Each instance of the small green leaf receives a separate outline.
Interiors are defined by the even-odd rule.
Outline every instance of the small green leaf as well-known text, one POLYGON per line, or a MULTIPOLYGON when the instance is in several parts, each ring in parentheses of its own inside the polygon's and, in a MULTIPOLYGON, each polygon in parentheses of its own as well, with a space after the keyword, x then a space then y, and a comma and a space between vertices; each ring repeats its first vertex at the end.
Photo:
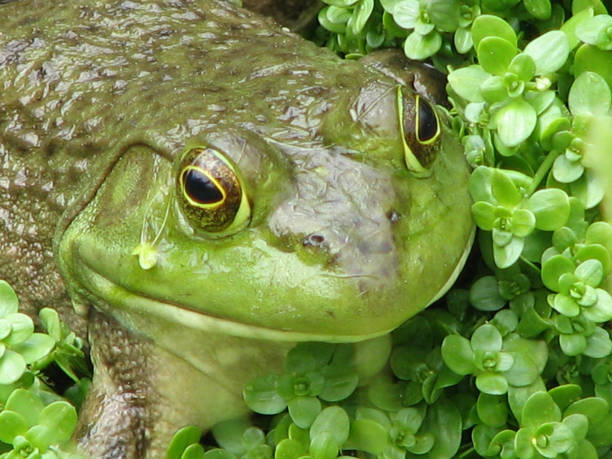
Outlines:
POLYGON ((495 244, 493 247, 495 264, 501 269, 508 268, 516 262, 522 253, 524 245, 524 238, 516 237, 512 237, 511 241, 506 245, 502 247, 495 244))
POLYGON ((579 75, 586 71, 590 71, 598 74, 605 79, 608 85, 612 87, 612 51, 601 50, 593 45, 581 45, 576 52, 574 60, 574 74, 579 75))
POLYGON ((506 397, 481 393, 478 398, 476 406, 478 416, 484 424, 494 427, 500 427, 505 426, 508 415, 508 409, 506 401, 506 397))
POLYGON ((168 459, 182 459, 182 455, 186 448, 193 444, 197 444, 199 441, 202 434, 201 430, 195 426, 186 426, 176 432, 167 448, 166 452, 168 459))
POLYGON ((7 349, 0 359, 0 384, 8 385, 14 383, 22 376, 26 369, 26 363, 21 355, 17 353, 7 349))
MULTIPOLYGON (((418 0, 409 0, 405 1, 401 1, 395 2, 392 8, 388 5, 384 8, 393 15, 394 20, 401 28, 410 29, 414 28, 420 14, 420 5, 418 0)), ((388 3, 387 1, 382 3, 388 3)))
POLYGON ((516 48, 517 44, 517 39, 516 34, 510 25, 500 17, 491 15, 479 15, 473 22, 471 31, 472 33, 472 39, 474 43, 474 47, 477 48, 481 40, 487 37, 498 37, 504 39, 516 48))
POLYGON ((612 50, 612 41, 609 30, 612 30, 612 17, 606 14, 602 14, 586 19, 576 26, 575 32, 578 38, 582 41, 589 44, 594 45, 603 50, 612 50))
POLYGON ((523 197, 515 184, 507 175, 496 169, 493 172, 491 178, 491 192, 494 198, 498 203, 507 208, 512 208, 520 203, 523 197))
POLYGON ((480 457, 489 457, 498 455, 502 449, 500 445, 493 443, 493 440, 500 429, 483 424, 478 424, 472 429, 471 438, 475 453, 480 457))
POLYGON ((530 81, 534 77, 536 69, 535 63, 529 55, 524 53, 520 53, 513 58, 509 65, 508 70, 509 71, 515 74, 523 81, 530 81))
POLYGON ((598 397, 589 397, 575 401, 567 407, 563 414, 565 417, 577 414, 584 415, 588 420, 588 424, 595 425, 604 420, 609 411, 608 403, 602 398, 598 397))
POLYGON ((427 7, 427 11, 430 21, 435 24, 437 29, 442 32, 452 32, 456 30, 459 22, 460 4, 459 0, 430 0, 426 3, 427 7))
POLYGON ((472 349, 479 351, 483 351, 496 352, 502 349, 502 336, 495 326, 488 324, 484 324, 477 328, 472 335, 471 342, 472 349))
POLYGON ((298 459, 306 454, 306 450, 304 446, 299 441, 292 439, 287 438, 282 440, 276 445, 274 457, 276 459, 298 459))
POLYGON ((422 35, 416 32, 412 32, 406 39, 404 45, 404 53, 409 59, 422 60, 432 56, 442 47, 442 36, 435 30, 425 35, 422 35))
POLYGON ((40 425, 44 425, 52 431, 54 443, 62 443, 66 441, 72 436, 77 424, 77 414, 75 408, 67 402, 63 401, 55 401, 45 407, 40 414, 40 425))
POLYGON ((512 147, 518 145, 529 137, 534 130, 537 120, 537 115, 533 106, 520 97, 512 100, 497 111, 494 117, 498 135, 505 146, 512 147))
POLYGON ((348 7, 353 5, 359 1, 360 0, 325 0, 326 4, 335 6, 340 7, 348 7))
POLYGON ((464 54, 470 51, 471 48, 473 47, 472 36, 468 28, 460 27, 455 31, 453 39, 455 47, 459 53, 464 54))
POLYGON ((10 314, 16 313, 18 309, 18 300, 17 296, 11 286, 4 280, 0 280, 0 318, 5 317, 10 314))
POLYGON ((332 357, 335 348, 334 344, 318 342, 305 342, 297 345, 288 352, 285 363, 286 372, 290 373, 301 374, 313 371, 318 371, 320 367, 328 363, 332 357))
POLYGON ((445 363, 451 370, 458 374, 463 375, 471 374, 475 370, 474 359, 474 355, 469 341, 464 337, 457 335, 449 335, 444 338, 441 349, 442 356, 445 363))
POLYGON ((265 375, 254 380, 247 384, 243 391, 243 397, 248 407, 255 412, 262 414, 275 414, 279 413, 285 409, 287 405, 285 400, 278 394, 275 387, 279 376, 273 375, 265 375))
POLYGON ((536 75, 543 75, 555 72, 561 68, 565 63, 569 54, 569 42, 565 33, 559 30, 554 30, 544 34, 528 43, 523 52, 532 57, 536 65, 536 75))
POLYGON ((6 316, 6 320, 10 322, 12 331, 8 337, 2 341, 9 346, 13 346, 26 340, 34 333, 34 325, 32 319, 27 315, 20 313, 14 313, 6 316))
POLYGON ((455 457, 461 443, 462 427, 462 418, 458 408, 450 399, 440 399, 439 401, 428 407, 427 413, 420 432, 425 432, 433 434, 435 441, 433 447, 427 452, 426 457, 429 459, 442 459, 455 457))
POLYGON ((350 11, 332 6, 326 7, 320 10, 318 14, 318 20, 322 27, 333 33, 341 34, 346 31, 346 23, 350 17, 350 11))
POLYGON ((583 309, 583 313, 586 318, 594 322, 598 323, 612 320, 612 298, 608 292, 602 289, 598 288, 596 290, 597 296, 597 300, 595 304, 589 307, 583 309))
POLYGON ((40 414, 44 407, 42 401, 33 392, 20 388, 13 391, 7 401, 5 407, 7 409, 18 413, 23 416, 29 427, 39 423, 40 414))
POLYGON ((529 428, 534 429, 545 423, 554 422, 559 422, 561 419, 561 411, 552 398, 547 392, 536 392, 529 397, 522 410, 521 425, 529 428))
POLYGON ((552 8, 550 0, 523 0, 524 7, 531 15, 537 19, 541 20, 545 20, 551 17, 552 8))
POLYGON ((492 276, 483 276, 474 282, 471 287, 469 293, 469 300, 473 307, 482 311, 496 311, 502 308, 506 302, 500 295, 496 278, 492 276))
POLYGON ((557 405, 564 413, 566 416, 565 410, 569 405, 580 399, 581 394, 582 390, 580 386, 575 384, 565 384, 551 388, 548 392, 551 396, 557 405))
POLYGON ((55 345, 55 341, 50 335, 39 333, 35 333, 25 341, 13 346, 13 350, 21 355, 28 364, 32 363, 48 355, 53 349, 55 345))
POLYGON ((472 212, 474 219, 476 223, 481 229, 489 231, 492 230, 496 217, 495 211, 497 207, 488 202, 484 201, 479 201, 474 203, 472 207, 472 212))
POLYGON ((572 183, 579 179, 583 174, 585 169, 580 161, 570 161, 565 154, 561 154, 554 161, 552 170, 554 178, 561 183, 572 183))
POLYGON ((322 400, 330 402, 334 402, 342 400, 348 397, 353 393, 357 386, 359 381, 359 377, 356 372, 342 366, 338 365, 336 366, 331 366, 324 369, 325 383, 325 387, 318 396, 322 400))
POLYGON ((479 391, 485 393, 493 395, 502 395, 506 393, 508 389, 508 383, 505 377, 500 374, 491 372, 485 372, 477 375, 475 383, 479 391))
POLYGON ((5 410, 0 413, 0 441, 11 444, 16 436, 24 434, 28 428, 28 425, 23 416, 18 413, 9 410, 5 410))
POLYGON ((512 412, 519 423, 521 422, 523 409, 530 396, 537 392, 546 391, 546 387, 542 379, 543 378, 537 378, 535 382, 529 386, 517 387, 509 386, 508 391, 508 402, 512 412))
POLYGON ((338 406, 330 406, 323 409, 318 415, 310 427, 310 436, 312 440, 324 433, 328 433, 338 449, 345 441, 346 441, 349 435, 350 425, 349 418, 345 410, 338 406))
POLYGON ((289 414, 296 425, 301 428, 306 429, 310 427, 316 417, 321 411, 321 404, 318 398, 314 397, 296 397, 288 402, 289 414))
POLYGON ((39 317, 42 325, 49 335, 56 341, 60 341, 62 337, 61 324, 60 319, 58 313, 54 309, 48 308, 42 308, 39 313, 39 317))
POLYGON ((569 296, 562 293, 558 293, 560 294, 555 295, 551 306, 557 311, 562 314, 568 317, 577 317, 580 313, 580 308, 574 299, 569 296))
POLYGON ((510 63, 517 52, 516 46, 502 38, 492 36, 483 38, 479 43, 477 47, 477 56, 480 64, 484 70, 494 75, 503 75, 507 70, 510 63))
POLYGON ((579 38, 576 35, 576 30, 579 25, 584 21, 589 18, 593 16, 593 8, 587 8, 574 15, 570 18, 562 25, 561 30, 567 35, 570 48, 572 51, 580 42, 579 38))
MULTIPOLYGON (((499 76, 492 76, 483 82, 480 88, 480 93, 487 103, 492 104, 504 101, 508 96, 507 88, 503 77, 499 76)), ((467 106, 465 115, 468 120, 474 122, 478 122, 480 118, 480 112, 477 116, 467 112, 469 111, 467 106)), ((472 103, 470 107, 475 106, 472 103)))
POLYGON ((602 263, 598 260, 590 259, 585 261, 576 267, 574 274, 580 279, 589 285, 595 287, 599 286, 603 279, 604 271, 602 263))
POLYGON ((480 65, 471 65, 469 66, 452 71, 448 76, 448 80, 451 87, 460 97, 470 102, 483 102, 483 98, 480 92, 480 88, 486 79, 490 78, 490 74, 483 70, 480 65))
MULTIPOLYGON (((231 453, 230 452, 220 448, 213 448, 213 449, 206 451, 204 455, 204 459, 237 459, 236 456, 231 453)), ((181 459, 183 459, 182 456, 181 459)))
POLYGON ((374 0, 359 0, 359 1, 353 11, 352 17, 350 22, 351 30, 354 35, 358 35, 364 27, 372 12, 374 5, 374 0))
POLYGON ((536 191, 526 202, 525 207, 535 214, 537 228, 546 231, 553 231, 561 227, 567 222, 570 212, 569 197, 564 191, 556 188, 550 188, 536 191))
POLYGON ((351 422, 350 431, 350 435, 347 441, 344 445, 344 448, 358 450, 377 455, 381 453, 388 444, 388 434, 384 427, 379 423, 369 419, 357 419, 351 422))
POLYGON ((574 115, 586 113, 598 116, 608 114, 612 103, 612 95, 609 87, 605 79, 598 74, 590 71, 585 71, 578 76, 572 85, 568 97, 568 104, 571 111, 574 115))
POLYGON ((323 431, 311 437, 309 451, 314 459, 332 459, 336 458, 338 454, 339 446, 330 432, 323 431))
POLYGON ((203 445, 197 444, 191 444, 186 447, 179 459, 203 459, 205 456, 205 451, 203 445))
POLYGON ((512 215, 512 233, 519 237, 525 237, 532 233, 535 227, 536 223, 536 219, 534 214, 530 210, 524 209, 515 209, 512 215))
POLYGON ((598 452, 590 441, 584 439, 577 442, 566 454, 568 459, 598 459, 599 457, 598 452))
POLYGON ((563 255, 556 255, 547 259, 542 265, 541 277, 543 282, 546 287, 553 291, 560 292, 559 279, 563 274, 574 272, 575 266, 572 260, 563 255))
POLYGON ((514 358, 514 362, 511 368, 503 374, 510 385, 517 387, 527 386, 533 383, 539 375, 539 372, 537 367, 529 355, 519 352, 511 353, 514 358))

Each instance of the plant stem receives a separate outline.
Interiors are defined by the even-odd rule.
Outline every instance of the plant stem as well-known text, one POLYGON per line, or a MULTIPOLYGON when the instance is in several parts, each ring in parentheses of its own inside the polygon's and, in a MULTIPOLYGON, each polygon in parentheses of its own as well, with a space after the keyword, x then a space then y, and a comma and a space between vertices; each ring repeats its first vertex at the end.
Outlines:
POLYGON ((561 153, 560 151, 552 150, 548 154, 544 160, 540 165, 533 178, 527 194, 529 196, 534 192, 550 169, 552 165, 555 160, 561 153))

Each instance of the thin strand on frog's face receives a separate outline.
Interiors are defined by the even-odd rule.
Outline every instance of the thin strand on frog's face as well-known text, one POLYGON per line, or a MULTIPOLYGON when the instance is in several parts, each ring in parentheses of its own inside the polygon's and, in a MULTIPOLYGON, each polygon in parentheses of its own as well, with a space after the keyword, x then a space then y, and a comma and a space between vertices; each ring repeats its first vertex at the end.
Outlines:
MULTIPOLYGON (((353 119, 356 121, 361 121, 369 114, 371 110, 375 109, 379 102, 385 98, 388 94, 394 90, 394 87, 390 87, 382 93, 372 101, 368 105, 366 109, 359 112, 353 111, 351 112, 352 116, 355 112, 358 115, 353 119)), ((352 107, 356 105, 360 95, 357 95, 351 105, 352 107)))

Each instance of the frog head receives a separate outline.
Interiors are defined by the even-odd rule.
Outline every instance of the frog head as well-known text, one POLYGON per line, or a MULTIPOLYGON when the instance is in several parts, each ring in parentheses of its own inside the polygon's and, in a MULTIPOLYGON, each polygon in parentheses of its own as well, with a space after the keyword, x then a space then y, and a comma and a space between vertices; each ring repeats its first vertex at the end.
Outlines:
POLYGON ((174 127, 163 130, 145 129, 115 147, 116 157, 95 193, 61 232, 59 247, 61 268, 78 295, 135 328, 134 317, 149 317, 191 329, 223 331, 229 335, 291 341, 301 340, 356 341, 386 333, 436 300, 452 284, 462 266, 471 243, 472 229, 467 183, 468 171, 459 143, 448 127, 445 111, 407 85, 358 62, 348 62, 334 69, 320 67, 288 83, 272 71, 251 78, 248 90, 235 90, 233 100, 210 97, 199 101, 167 99, 164 116, 174 116, 174 127), (308 93, 319 91, 318 99, 308 93))

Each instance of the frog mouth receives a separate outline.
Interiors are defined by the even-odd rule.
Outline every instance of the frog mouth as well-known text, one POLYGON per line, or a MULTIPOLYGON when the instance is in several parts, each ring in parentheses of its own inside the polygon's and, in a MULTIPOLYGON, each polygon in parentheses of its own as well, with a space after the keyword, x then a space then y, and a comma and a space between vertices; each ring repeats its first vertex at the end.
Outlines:
POLYGON ((260 340, 289 342, 318 341, 343 343, 363 341, 389 333, 391 329, 364 335, 333 335, 274 329, 234 321, 206 314, 173 302, 151 298, 117 284, 106 277, 85 262, 79 265, 77 283, 86 289, 85 298, 102 312, 112 316, 131 330, 135 330, 145 335, 150 335, 150 325, 158 327, 162 324, 167 324, 187 330, 196 330, 206 333, 224 334, 244 338, 260 340))
MULTIPOLYGON (((392 331, 395 327, 369 334, 351 335, 316 333, 268 328, 258 325, 248 324, 204 313, 178 303, 150 297, 114 282, 94 268, 84 257, 78 255, 78 243, 73 248, 73 253, 80 262, 77 270, 71 270, 78 284, 85 289, 84 295, 96 308, 118 320, 126 327, 146 335, 156 334, 161 332, 151 332, 151 327, 160 328, 176 327, 182 330, 194 330, 205 333, 221 334, 250 339, 285 342, 318 341, 343 343, 356 342, 378 337, 392 331)), ((447 282, 430 303, 438 300, 454 283, 461 271, 469 254, 475 232, 474 229, 464 252, 447 282)))

